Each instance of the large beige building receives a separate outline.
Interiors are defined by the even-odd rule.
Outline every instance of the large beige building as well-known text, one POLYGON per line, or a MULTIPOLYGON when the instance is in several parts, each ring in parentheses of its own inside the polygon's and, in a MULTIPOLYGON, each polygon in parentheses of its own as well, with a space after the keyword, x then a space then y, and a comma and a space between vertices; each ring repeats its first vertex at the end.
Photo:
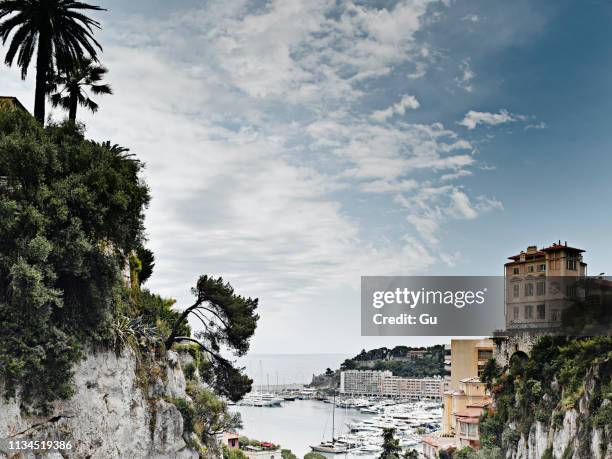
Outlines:
POLYGON ((535 246, 529 246, 526 251, 522 251, 518 254, 508 258, 512 261, 505 263, 506 300, 505 306, 506 330, 512 330, 550 328, 558 327, 561 322, 561 313, 571 299, 577 295, 575 281, 579 278, 586 276, 587 266, 582 257, 584 250, 572 247, 560 241, 547 247, 539 249, 535 246))
POLYGON ((496 345, 494 357, 501 366, 508 364, 513 355, 528 355, 533 345, 539 336, 561 332, 563 311, 578 299, 583 298, 585 293, 580 281, 587 276, 587 265, 583 259, 584 250, 570 246, 565 242, 559 241, 539 250, 536 246, 529 246, 526 250, 509 257, 510 261, 504 264, 505 284, 505 329, 495 331, 493 335, 496 345))

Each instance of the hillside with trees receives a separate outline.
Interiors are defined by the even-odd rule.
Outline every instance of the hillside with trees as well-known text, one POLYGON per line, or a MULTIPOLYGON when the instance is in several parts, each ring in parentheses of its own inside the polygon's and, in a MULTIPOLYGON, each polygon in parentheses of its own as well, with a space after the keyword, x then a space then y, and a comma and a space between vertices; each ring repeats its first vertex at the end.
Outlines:
POLYGON ((376 370, 380 371, 389 370, 396 376, 415 378, 422 378, 444 375, 444 356, 445 352, 444 345, 435 345, 430 347, 418 347, 398 346, 391 348, 382 347, 367 351, 363 350, 353 358, 346 359, 341 365, 339 369, 334 371, 329 368, 320 375, 314 375, 310 386, 329 389, 338 387, 340 383, 340 372, 346 370, 376 370))
POLYGON ((484 413, 480 423, 481 451, 472 453, 466 450, 466 457, 478 459, 483 458, 500 458, 540 457, 548 459, 557 458, 609 458, 612 454, 609 444, 612 437, 612 338, 608 336, 586 338, 548 337, 540 338, 528 357, 516 355, 506 368, 500 368, 494 360, 489 361, 482 378, 494 397, 494 413, 484 413))
POLYGON ((149 405, 152 433, 159 416, 153 408, 161 404, 158 385, 166 384, 161 376, 177 364, 171 356, 186 349, 192 354, 193 368, 186 372, 188 398, 168 398, 165 402, 174 404, 183 417, 185 436, 195 450, 204 450, 214 443, 218 428, 237 428, 241 421, 230 415, 218 395, 236 401, 251 389, 251 381, 230 358, 246 354, 257 325, 257 299, 241 296, 224 279, 201 275, 192 289, 194 301, 189 307, 176 308, 175 301, 145 289, 144 284, 153 271, 155 256, 146 246, 144 211, 150 200, 149 189, 140 176, 144 165, 126 150, 108 142, 98 143, 85 138, 83 127, 70 121, 43 126, 26 112, 15 108, 0 111, 0 385, 3 401, 18 400, 20 416, 26 421, 48 416, 52 419, 59 402, 70 400, 81 387, 75 387, 75 369, 82 363, 110 353, 136 363, 134 392, 141 392, 149 405), (192 315, 202 326, 192 332, 187 320, 192 315))
POLYGON ((357 355, 350 359, 346 359, 342 364, 340 370, 349 370, 353 369, 362 370, 387 370, 392 371, 395 376, 420 378, 444 375, 444 345, 435 345, 430 347, 417 347, 397 346, 391 349, 384 347, 367 351, 363 350, 357 355))

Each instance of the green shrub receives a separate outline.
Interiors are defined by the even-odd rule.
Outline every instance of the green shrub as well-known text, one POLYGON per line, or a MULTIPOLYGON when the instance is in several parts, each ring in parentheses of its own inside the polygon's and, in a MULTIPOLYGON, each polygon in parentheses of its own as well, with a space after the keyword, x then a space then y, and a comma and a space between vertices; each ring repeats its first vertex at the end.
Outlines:
POLYGON ((223 459, 247 459, 247 455, 242 451, 240 449, 234 448, 228 448, 228 447, 224 445, 223 448, 223 459))
POLYGON ((297 459, 297 457, 291 450, 287 449, 282 449, 281 452, 281 458, 284 459, 297 459))
POLYGON ((319 453, 315 452, 310 452, 306 454, 305 453, 304 459, 325 459, 327 458, 323 455, 319 453))
POLYGON ((23 403, 43 413, 51 401, 71 395, 72 366, 81 356, 81 343, 101 344, 110 339, 110 326, 113 316, 126 311, 120 273, 127 255, 142 240, 143 210, 149 200, 148 190, 139 177, 141 162, 127 159, 105 147, 85 140, 82 131, 72 123, 53 125, 44 128, 25 112, 0 110, 0 274, 0 376, 6 381, 4 396, 12 396, 20 386, 23 403))
POLYGON ((598 428, 602 428, 607 427, 612 425, 612 403, 608 399, 608 403, 604 403, 594 415, 592 420, 593 422, 593 426, 598 428))
POLYGON ((502 437, 502 444, 511 446, 517 444, 520 438, 520 433, 516 430, 512 428, 508 427, 503 430, 502 437))
POLYGON ((469 447, 470 446, 466 446, 456 451, 453 454, 453 459, 469 459, 469 455, 474 451, 473 448, 469 447))
POLYGON ((548 447, 544 452, 541 458, 542 459, 554 459, 553 451, 552 447, 548 447))
POLYGON ((169 399, 170 402, 174 404, 181 414, 183 419, 183 424, 184 432, 190 433, 195 431, 194 420, 195 415, 195 411, 191 403, 184 399, 180 398, 169 399))
POLYGON ((195 376, 195 372, 196 368, 194 364, 192 363, 187 363, 183 368, 183 372, 185 376, 186 380, 194 380, 195 376))
POLYGON ((550 414, 543 410, 538 410, 536 413, 536 420, 542 423, 547 423, 549 422, 551 417, 550 414))
MULTIPOLYGON (((135 305, 134 315, 140 316, 148 323, 157 327, 160 331, 163 341, 167 338, 174 323, 179 319, 181 312, 174 310, 173 307, 176 302, 174 299, 168 299, 152 293, 149 290, 145 289, 140 292, 139 297, 135 305)), ((186 322, 180 325, 178 332, 181 336, 191 336, 191 331, 189 326, 186 322)))

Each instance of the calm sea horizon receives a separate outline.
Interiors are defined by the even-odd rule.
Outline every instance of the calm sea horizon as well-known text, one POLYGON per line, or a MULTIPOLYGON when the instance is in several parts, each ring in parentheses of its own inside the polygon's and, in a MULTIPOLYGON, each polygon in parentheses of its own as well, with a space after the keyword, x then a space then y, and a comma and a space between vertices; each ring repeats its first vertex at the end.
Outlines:
POLYGON ((324 373, 327 368, 334 370, 338 369, 343 361, 356 355, 338 353, 320 354, 285 354, 253 353, 238 359, 238 365, 244 367, 247 375, 254 380, 254 386, 273 386, 279 384, 307 384, 311 382, 312 375, 324 373))

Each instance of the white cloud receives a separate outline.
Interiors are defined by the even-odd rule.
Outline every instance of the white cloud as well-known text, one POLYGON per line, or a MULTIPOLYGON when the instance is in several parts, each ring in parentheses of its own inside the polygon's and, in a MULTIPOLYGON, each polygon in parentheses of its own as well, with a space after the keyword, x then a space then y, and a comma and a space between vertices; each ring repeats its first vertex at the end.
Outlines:
POLYGON ((526 116, 512 113, 505 109, 501 109, 498 113, 481 112, 470 110, 458 124, 464 126, 469 130, 473 130, 480 124, 492 126, 518 121, 522 121, 526 119, 526 116))
POLYGON ((471 202, 469 197, 463 192, 456 189, 451 192, 450 196, 451 200, 451 204, 448 209, 448 214, 456 218, 471 219, 477 218, 478 214, 476 210, 473 206, 471 202))
POLYGON ((437 234, 444 223, 450 220, 464 219, 473 220, 483 213, 493 210, 502 210, 503 206, 501 202, 494 198, 480 195, 473 201, 460 187, 453 185, 429 185, 420 187, 417 192, 410 196, 396 196, 396 201, 408 210, 407 221, 413 225, 421 237, 430 244, 435 246, 439 244, 437 234))
POLYGON ((461 18, 462 21, 466 21, 470 22, 475 23, 479 22, 480 18, 478 15, 474 14, 468 14, 461 18))
POLYGON ((446 181, 450 181, 465 177, 471 176, 473 173, 469 170, 461 169, 456 172, 445 174, 440 177, 440 180, 444 182, 446 181))
POLYGON ((528 124, 530 125, 525 126, 525 130, 534 129, 538 130, 542 129, 546 129, 548 127, 546 122, 541 122, 533 124, 528 124))
POLYGON ((412 110, 417 109, 421 106, 419 102, 414 96, 408 95, 404 95, 399 102, 396 103, 386 109, 382 110, 376 111, 370 116, 373 120, 377 121, 382 122, 386 120, 394 115, 404 115, 408 109, 412 110))
MULTIPOLYGON (((400 0, 393 8, 370 8, 347 1, 333 4, 323 0, 275 0, 259 6, 247 0, 213 1, 201 7, 162 18, 113 17, 99 38, 105 45, 104 61, 116 96, 100 99, 100 112, 94 117, 79 111, 79 116, 88 124, 88 136, 129 146, 148 165, 145 173, 154 197, 146 219, 151 248, 156 252, 156 270, 150 282, 153 289, 187 304, 191 287, 200 273, 223 275, 241 293, 261 298, 262 318, 255 349, 272 350, 279 339, 290 341, 295 332, 283 320, 296 317, 296 326, 302 325, 300 311, 308 310, 310 317, 331 312, 329 335, 341 342, 348 338, 332 326, 345 318, 352 304, 347 296, 358 291, 358 278, 364 274, 415 274, 441 261, 448 264, 452 258, 439 256, 438 238, 444 224, 453 219, 469 219, 496 207, 495 201, 472 196, 453 181, 468 175, 476 164, 471 143, 440 123, 377 123, 419 107, 419 102, 402 89, 395 92, 397 102, 376 116, 360 108, 364 82, 377 88, 378 79, 414 68, 413 78, 424 76, 433 58, 429 47, 418 35, 428 21, 428 9, 435 0, 400 0), (392 221, 393 234, 370 238, 377 218, 366 221, 350 210, 356 206, 392 221)), ((20 87, 12 92, 31 95, 31 80, 21 84, 17 72, 0 72, 0 87, 12 76, 20 87)))
POLYGON ((341 178, 348 179, 394 181, 416 171, 440 172, 470 166, 475 162, 471 154, 471 144, 463 139, 458 139, 456 134, 438 123, 431 125, 400 123, 393 126, 372 124, 350 118, 342 120, 327 120, 314 122, 306 127, 306 131, 314 140, 313 148, 332 153, 342 166, 341 178))
POLYGON ((379 180, 371 181, 366 183, 362 185, 361 190, 365 192, 372 193, 404 192, 413 190, 417 188, 418 184, 415 180, 411 179, 394 181, 379 180))
POLYGON ((470 59, 466 57, 461 63, 459 67, 462 73, 460 77, 455 77, 455 83, 461 88, 468 92, 472 92, 473 90, 472 80, 477 76, 471 68, 470 63, 470 59))
POLYGON ((353 83, 386 75, 399 63, 412 62, 426 68, 427 54, 414 37, 421 28, 429 5, 436 4, 438 0, 400 0, 395 6, 388 8, 371 8, 346 1, 339 5, 323 0, 273 0, 263 8, 253 9, 253 3, 243 0, 234 2, 212 1, 206 8, 181 16, 177 20, 187 23, 184 27, 202 30, 212 46, 206 56, 223 76, 225 80, 251 97, 265 98, 276 97, 290 103, 315 103, 323 98, 339 100, 360 97, 361 93, 353 83))
POLYGON ((455 252, 451 254, 445 253, 440 253, 439 256, 440 260, 450 268, 454 268, 457 264, 461 257, 461 253, 457 251, 455 251, 455 252))

